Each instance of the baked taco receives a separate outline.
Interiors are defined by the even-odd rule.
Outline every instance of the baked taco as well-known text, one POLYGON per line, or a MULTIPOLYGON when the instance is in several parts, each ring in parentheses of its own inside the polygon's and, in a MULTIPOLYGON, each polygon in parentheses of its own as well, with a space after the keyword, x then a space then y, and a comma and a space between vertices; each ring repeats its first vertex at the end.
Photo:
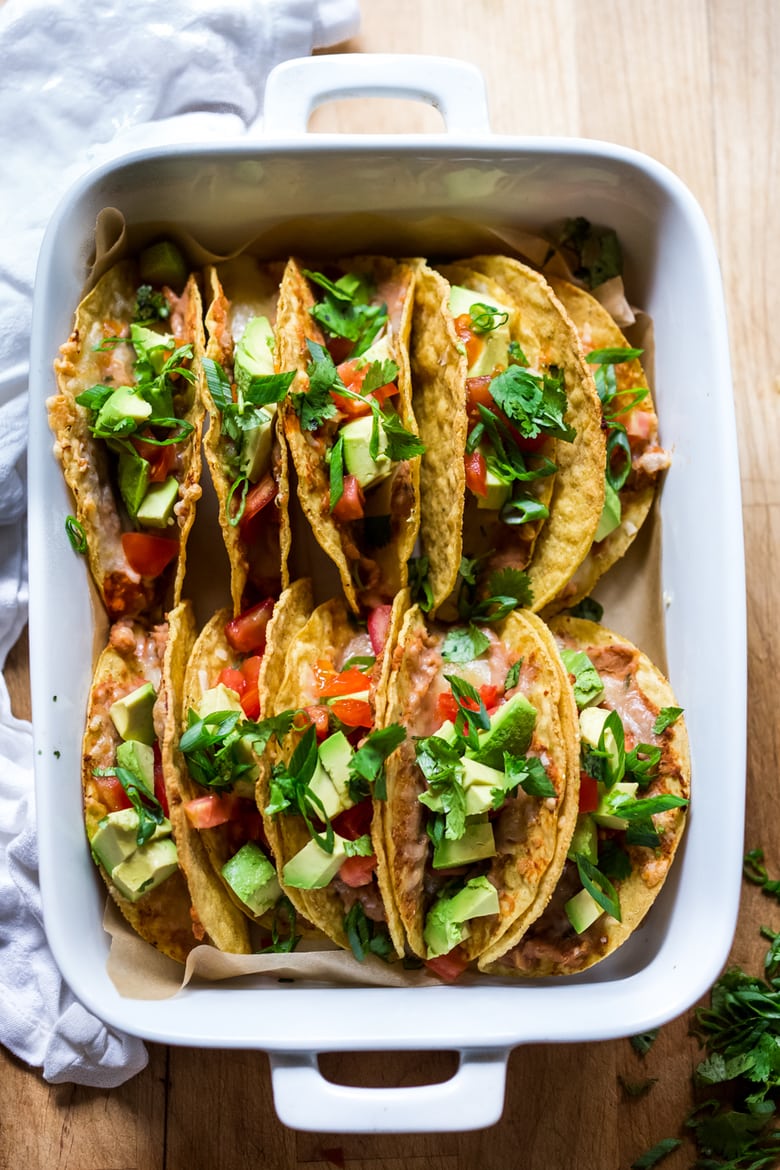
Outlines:
POLYGON ((402 728, 385 723, 386 683, 398 628, 409 599, 405 592, 392 604, 374 608, 366 625, 357 623, 342 597, 320 604, 287 648, 285 673, 271 701, 272 716, 294 706, 302 710, 297 732, 282 743, 272 744, 261 761, 257 800, 263 810, 267 836, 277 860, 282 885, 296 909, 340 946, 351 949, 359 960, 369 953, 385 956, 404 953, 403 932, 391 902, 384 852, 383 815, 384 761, 404 737, 402 728))
POLYGON ((48 400, 49 421, 56 439, 54 448, 75 501, 76 515, 68 520, 72 543, 87 555, 91 572, 111 620, 124 616, 159 613, 178 603, 185 569, 185 548, 200 493, 200 440, 203 410, 197 389, 203 346, 200 294, 193 275, 188 278, 183 259, 173 245, 162 244, 143 252, 138 263, 127 260, 110 269, 77 307, 73 332, 55 363, 59 393, 48 400))
POLYGON ((403 623, 390 684, 386 720, 402 723, 408 736, 386 765, 385 845, 393 898, 411 950, 442 978, 453 980, 472 962, 538 913, 559 877, 576 820, 578 787, 576 707, 548 627, 527 610, 516 610, 496 623, 447 626, 426 620, 419 607, 413 607, 403 623))
MULTIPOLYGON (((192 947, 204 937, 192 907, 172 829, 162 777, 162 744, 167 714, 176 711, 181 697, 164 686, 164 661, 171 644, 169 623, 154 626, 124 617, 112 625, 107 645, 98 660, 89 700, 83 748, 82 776, 85 826, 92 853, 112 897, 126 920, 140 936, 170 957, 183 963, 192 947)), ((185 602, 171 621, 192 625, 190 608, 185 602)))
POLYGON ((619 947, 642 921, 657 896, 668 873, 683 832, 690 789, 690 765, 686 727, 668 682, 646 656, 627 640, 590 621, 559 616, 551 622, 580 710, 581 762, 580 812, 562 876, 547 906, 514 947, 484 967, 492 973, 531 976, 570 975, 593 966, 619 947))
POLYGON ((454 587, 462 555, 479 566, 479 579, 486 587, 497 570, 527 572, 528 589, 523 601, 536 611, 543 607, 567 581, 589 549, 603 506, 605 449, 596 390, 573 327, 544 278, 518 262, 501 256, 486 256, 420 272, 411 353, 415 390, 415 412, 425 447, 421 475, 424 506, 421 528, 434 612, 454 587))
POLYGON ((323 274, 290 259, 282 282, 278 318, 280 368, 298 371, 292 390, 279 409, 297 476, 299 499, 316 540, 338 568, 347 601, 354 612, 390 602, 407 583, 407 563, 415 544, 419 522, 419 456, 422 451, 412 410, 408 349, 416 270, 414 264, 378 257, 356 257, 326 267, 323 274))
POLYGON ((204 439, 204 449, 219 504, 219 521, 230 564, 232 603, 235 616, 261 597, 276 596, 289 584, 287 565, 290 543, 288 456, 280 428, 277 404, 288 391, 294 375, 277 371, 274 333, 283 263, 263 263, 250 256, 241 256, 205 272, 208 303, 206 317, 207 345, 202 386, 210 423, 204 439))
POLYGON ((589 293, 565 280, 548 276, 550 284, 575 326, 588 362, 593 369, 607 435, 605 504, 590 550, 572 577, 548 608, 548 613, 573 605, 589 594, 600 577, 627 551, 647 516, 655 496, 659 476, 670 464, 669 454, 659 446, 658 421, 645 373, 640 362, 642 351, 631 347, 607 310, 589 293))
POLYGON ((183 678, 182 712, 166 738, 166 785, 171 818, 197 913, 220 950, 246 954, 253 950, 249 925, 254 922, 277 934, 279 923, 286 925, 288 937, 294 941, 294 916, 282 895, 255 797, 259 755, 273 734, 284 735, 292 726, 293 712, 278 711, 275 718, 268 718, 269 695, 276 690, 284 664, 286 645, 308 618, 312 607, 309 581, 299 581, 284 592, 276 604, 269 600, 262 615, 256 607, 234 620, 228 607, 217 612, 205 626, 185 658, 185 642, 175 669, 183 678))

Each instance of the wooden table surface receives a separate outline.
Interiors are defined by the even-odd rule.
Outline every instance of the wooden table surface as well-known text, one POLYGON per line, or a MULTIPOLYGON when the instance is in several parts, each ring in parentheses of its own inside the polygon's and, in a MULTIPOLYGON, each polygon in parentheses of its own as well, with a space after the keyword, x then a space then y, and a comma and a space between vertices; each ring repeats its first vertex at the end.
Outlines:
MULTIPOLYGON (((778 244, 780 237, 780 70, 780 3, 773 0, 394 0, 363 0, 363 29, 349 51, 424 52, 464 58, 478 65, 486 77, 494 131, 503 133, 577 135, 609 140, 645 151, 676 171, 699 199, 716 238, 726 288, 737 407, 748 575, 750 708, 747 846, 763 846, 772 873, 780 874, 780 721, 777 706, 780 643, 780 463, 777 458, 780 375, 778 244)), ((498 1126, 471 1134, 372 1136, 297 1134, 280 1125, 274 1113, 266 1056, 228 1051, 202 1052, 151 1045, 148 1069, 111 1093, 70 1086, 51 1087, 4 1051, 0 1055, 0 1166, 22 1170, 187 1170, 249 1167, 369 1170, 468 1170, 472 1167, 532 1170, 621 1170, 662 1137, 677 1135, 694 1098, 691 1078, 699 1047, 689 1034, 690 1014, 666 1026, 643 1062, 626 1041, 572 1046, 537 1046, 516 1050, 510 1061, 505 1114, 498 1126), (619 1079, 658 1078, 652 1090, 639 1100, 626 1099, 619 1079)), ((452 1054, 328 1056, 322 1064, 328 1076, 355 1084, 409 1084, 445 1079, 455 1067, 452 1054)), ((402 101, 333 104, 315 114, 314 128, 333 130, 436 130, 441 124, 435 111, 402 101)), ((765 948, 757 933, 761 922, 780 927, 778 906, 746 886, 732 960, 757 973, 765 948)), ((5 670, 18 715, 29 715, 26 644, 22 639, 5 670)), ((681 1170, 694 1160, 686 1144, 663 1163, 664 1170, 681 1170)), ((717 670, 717 632, 714 628, 707 668, 717 670)))

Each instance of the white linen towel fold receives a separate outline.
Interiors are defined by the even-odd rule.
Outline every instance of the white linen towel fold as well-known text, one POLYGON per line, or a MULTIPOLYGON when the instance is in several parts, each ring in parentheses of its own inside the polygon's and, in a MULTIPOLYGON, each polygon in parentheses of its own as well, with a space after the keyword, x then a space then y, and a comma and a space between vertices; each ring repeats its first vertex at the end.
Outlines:
MULTIPOLYGON (((113 0, 10 0, 0 8, 0 136, 4 159, 0 199, 0 477, 0 667, 25 624, 27 609, 25 517, 26 372, 33 279, 42 232, 58 198, 76 177, 94 165, 139 145, 235 137, 259 126, 265 80, 274 64, 353 37, 359 26, 358 0, 166 0, 137 0, 132 6, 113 0)), ((43 930, 38 885, 31 725, 12 717, 5 679, 0 679, 0 1042, 54 1083, 67 1081, 105 1088, 117 1086, 146 1066, 145 1045, 104 1026, 75 1000, 52 961, 43 930)))

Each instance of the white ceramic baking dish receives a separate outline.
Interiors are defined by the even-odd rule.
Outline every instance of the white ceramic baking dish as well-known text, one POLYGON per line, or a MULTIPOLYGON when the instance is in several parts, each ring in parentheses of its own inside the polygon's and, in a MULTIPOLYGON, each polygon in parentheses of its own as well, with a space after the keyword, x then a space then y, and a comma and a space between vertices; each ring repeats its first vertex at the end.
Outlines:
POLYGON ((635 1034, 677 1016, 703 994, 727 958, 738 907, 744 806, 746 659, 740 492, 726 324, 718 264, 705 217, 683 184, 655 161, 623 148, 592 141, 490 136, 483 80, 471 66, 442 59, 344 56, 318 58, 281 66, 268 81, 265 136, 228 144, 148 150, 103 167, 79 182, 65 197, 46 232, 37 275, 31 360, 29 490, 31 668, 36 746, 41 888, 50 948, 69 984, 86 1006, 115 1027, 160 1043, 266 1050, 271 1058, 276 1107, 283 1122, 316 1131, 445 1131, 490 1125, 501 1115, 507 1057, 512 1047, 527 1042, 578 1042, 635 1034), (394 226, 426 254, 426 222, 439 215, 498 228, 536 228, 565 215, 581 215, 616 228, 624 247, 629 294, 655 319, 656 395, 664 439, 675 457, 662 491, 663 587, 670 677, 687 714, 693 753, 694 802, 684 845, 669 880, 645 925, 612 958, 580 977, 564 981, 405 989, 301 987, 192 986, 162 1003, 121 998, 106 974, 107 937, 101 925, 104 896, 85 843, 80 805, 80 743, 93 654, 93 620, 83 564, 68 546, 63 521, 71 506, 52 449, 43 401, 53 389, 52 360, 69 331, 92 249, 96 216, 106 206, 118 207, 141 238, 149 220, 178 224, 224 252, 274 227, 292 249, 312 216, 377 212, 373 227, 363 219, 354 247, 397 252, 394 226), (335 1086, 320 1077, 316 1054, 324 1050, 458 1049, 460 1068, 447 1083, 419 1088, 363 1089, 335 1086), (441 108, 448 133, 410 137, 312 135, 305 130, 312 107, 326 98, 378 94, 420 98, 441 108))

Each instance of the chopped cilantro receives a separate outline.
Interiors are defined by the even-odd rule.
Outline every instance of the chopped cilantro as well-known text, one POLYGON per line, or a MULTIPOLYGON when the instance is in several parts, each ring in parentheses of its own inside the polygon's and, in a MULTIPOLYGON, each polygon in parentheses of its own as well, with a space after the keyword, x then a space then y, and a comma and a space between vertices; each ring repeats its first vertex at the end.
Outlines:
POLYGON ((387 308, 385 304, 373 305, 369 303, 374 291, 372 284, 365 277, 349 273, 332 282, 320 273, 304 270, 306 276, 323 289, 324 297, 310 309, 310 314, 330 336, 343 338, 353 343, 349 357, 357 357, 367 350, 387 323, 387 308))
POLYGON ((520 670, 524 659, 520 658, 512 665, 507 673, 504 685, 505 693, 517 686, 519 681, 520 670))
POLYGON ((353 956, 362 963, 369 953, 387 960, 393 949, 386 924, 369 920, 360 902, 356 901, 344 917, 344 927, 353 956))
POLYGON ((661 708, 652 728, 653 734, 661 734, 670 726, 674 724, 683 713, 683 709, 678 707, 670 706, 661 708))
POLYGON ((602 605, 597 601, 591 597, 586 597, 574 606, 569 608, 566 612, 573 617, 592 621, 597 623, 601 622, 604 610, 602 605))
POLYGON ((582 854, 576 853, 574 858, 583 887, 587 890, 600 907, 619 922, 621 921, 621 909, 618 895, 614 887, 605 875, 582 854))
POLYGON ((639 1056, 644 1057, 655 1042, 660 1032, 660 1028, 656 1028, 630 1037, 630 1043, 639 1056))
POLYGON ((370 732, 352 757, 349 766, 349 785, 351 793, 354 785, 358 796, 366 796, 373 788, 373 794, 376 799, 386 799, 384 768, 385 761, 404 740, 407 734, 401 724, 393 723, 383 728, 370 732))
POLYGON ((407 562, 408 582, 412 601, 418 604, 424 612, 429 612, 433 605, 433 595, 428 576, 429 568, 429 560, 426 556, 411 557, 407 562))
POLYGON ((472 623, 467 626, 457 626, 450 629, 445 637, 442 649, 442 657, 449 662, 462 664, 474 661, 481 656, 490 644, 490 640, 486 634, 472 623))
POLYGON ((575 258, 574 275, 585 282, 591 290, 610 279, 622 274, 622 253, 618 237, 612 229, 593 226, 585 217, 576 217, 566 221, 558 239, 560 245, 573 251, 575 258))
POLYGON ((631 1165, 631 1170, 650 1170, 661 1162, 664 1158, 675 1150, 682 1144, 680 1139, 667 1138, 660 1141, 638 1158, 631 1165))
POLYGON ((517 365, 512 365, 493 379, 490 384, 490 393, 496 403, 525 438, 534 438, 541 434, 557 437, 569 442, 573 440, 576 434, 575 430, 565 422, 567 402, 562 373, 537 375, 517 365))

